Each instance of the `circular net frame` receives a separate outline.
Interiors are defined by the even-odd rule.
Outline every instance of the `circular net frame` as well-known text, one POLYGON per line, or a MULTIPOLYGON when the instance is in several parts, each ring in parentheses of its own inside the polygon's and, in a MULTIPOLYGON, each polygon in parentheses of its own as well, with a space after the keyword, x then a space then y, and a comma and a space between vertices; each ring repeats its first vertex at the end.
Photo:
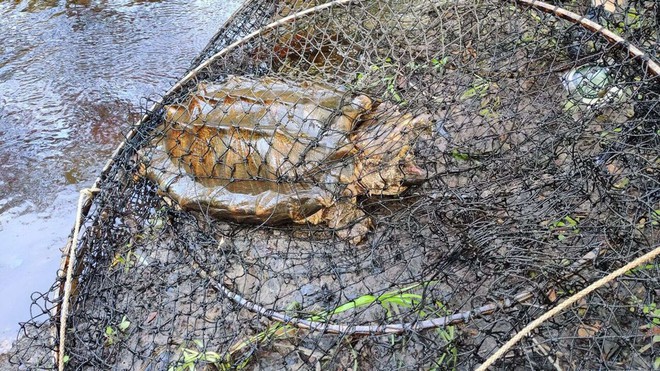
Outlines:
MULTIPOLYGON (((632 0, 610 13, 579 0, 555 4, 590 18, 643 50, 645 57, 630 57, 627 43, 611 43, 599 33, 522 4, 494 0, 472 1, 402 1, 348 1, 323 7, 320 1, 248 1, 220 30, 193 64, 190 75, 152 107, 117 152, 97 184, 100 191, 86 206, 78 241, 64 345, 59 337, 64 270, 50 291, 35 298, 33 319, 24 324, 10 361, 28 368, 56 368, 55 352, 63 345, 67 369, 165 370, 251 368, 280 369, 470 369, 477 366, 528 323, 574 293, 640 255, 658 247, 660 239, 660 87, 647 62, 658 58, 658 3, 632 0)), ((542 325, 496 363, 496 367, 544 369, 651 368, 660 361, 659 269, 657 259, 628 272, 542 325)))

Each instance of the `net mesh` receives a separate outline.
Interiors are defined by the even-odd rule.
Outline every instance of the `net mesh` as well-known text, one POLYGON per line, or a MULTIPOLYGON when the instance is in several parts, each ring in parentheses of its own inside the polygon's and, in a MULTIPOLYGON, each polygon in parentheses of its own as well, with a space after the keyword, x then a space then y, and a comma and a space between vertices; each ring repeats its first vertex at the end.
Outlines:
MULTIPOLYGON (((636 257, 658 247, 660 239, 660 87, 651 67, 658 54, 658 3, 632 0, 609 11, 582 1, 556 3, 624 37, 627 43, 614 43, 580 25, 520 4, 498 1, 344 1, 341 5, 316 1, 248 1, 215 36, 193 64, 194 72, 147 112, 99 180, 99 192, 85 214, 76 251, 73 286, 64 345, 57 336, 64 278, 59 278, 50 291, 35 298, 32 320, 24 324, 10 361, 27 368, 55 368, 55 350, 64 346, 67 369, 165 370, 251 368, 401 369, 468 369, 477 366, 528 323, 570 295, 636 257), (642 57, 629 54, 630 43, 642 50, 642 57)), ((544 369, 659 368, 658 261, 638 267, 542 325, 495 365, 544 369)))

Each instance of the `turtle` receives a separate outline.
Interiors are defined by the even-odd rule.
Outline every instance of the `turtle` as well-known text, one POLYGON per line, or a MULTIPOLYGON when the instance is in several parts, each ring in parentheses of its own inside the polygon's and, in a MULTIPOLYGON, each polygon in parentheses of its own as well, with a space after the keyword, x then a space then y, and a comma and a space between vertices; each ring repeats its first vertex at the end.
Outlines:
POLYGON ((198 210, 221 219, 235 222, 274 225, 289 223, 327 224, 357 244, 373 226, 373 222, 357 205, 357 196, 398 195, 412 185, 422 183, 428 174, 415 163, 412 144, 417 128, 428 126, 428 115, 401 114, 394 104, 379 101, 364 94, 351 94, 349 89, 320 82, 298 81, 269 76, 255 77, 229 75, 224 82, 199 82, 192 93, 182 100, 165 106, 162 123, 150 146, 141 151, 146 176, 157 184, 159 191, 177 202, 183 209, 198 210))

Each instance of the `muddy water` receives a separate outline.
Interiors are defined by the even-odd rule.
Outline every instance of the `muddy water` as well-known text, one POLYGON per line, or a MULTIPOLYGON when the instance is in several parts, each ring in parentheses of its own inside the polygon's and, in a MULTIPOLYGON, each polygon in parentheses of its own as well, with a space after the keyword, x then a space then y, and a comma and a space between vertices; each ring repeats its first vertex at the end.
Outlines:
POLYGON ((213 0, 113 0, 45 0, 13 1, 0 0, 0 348, 15 336, 19 322, 30 318, 30 294, 35 291, 47 291, 56 274, 63 246, 73 223, 78 190, 91 184, 130 123, 134 122, 149 99, 156 99, 174 83, 217 29, 236 8, 241 1, 213 0))

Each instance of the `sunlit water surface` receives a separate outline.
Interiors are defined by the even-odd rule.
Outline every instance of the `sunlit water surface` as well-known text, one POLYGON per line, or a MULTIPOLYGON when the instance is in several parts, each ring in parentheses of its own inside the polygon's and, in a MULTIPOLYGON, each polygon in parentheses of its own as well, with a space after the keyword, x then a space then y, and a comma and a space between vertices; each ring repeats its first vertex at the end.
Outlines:
POLYGON ((91 184, 130 124, 136 120, 149 99, 156 99, 180 77, 218 28, 239 4, 240 0, 96 1, 66 1, 46 0, 12 1, 0 0, 0 352, 15 338, 20 322, 30 319, 31 292, 46 292, 54 280, 59 265, 62 248, 73 224, 78 192, 91 184))

